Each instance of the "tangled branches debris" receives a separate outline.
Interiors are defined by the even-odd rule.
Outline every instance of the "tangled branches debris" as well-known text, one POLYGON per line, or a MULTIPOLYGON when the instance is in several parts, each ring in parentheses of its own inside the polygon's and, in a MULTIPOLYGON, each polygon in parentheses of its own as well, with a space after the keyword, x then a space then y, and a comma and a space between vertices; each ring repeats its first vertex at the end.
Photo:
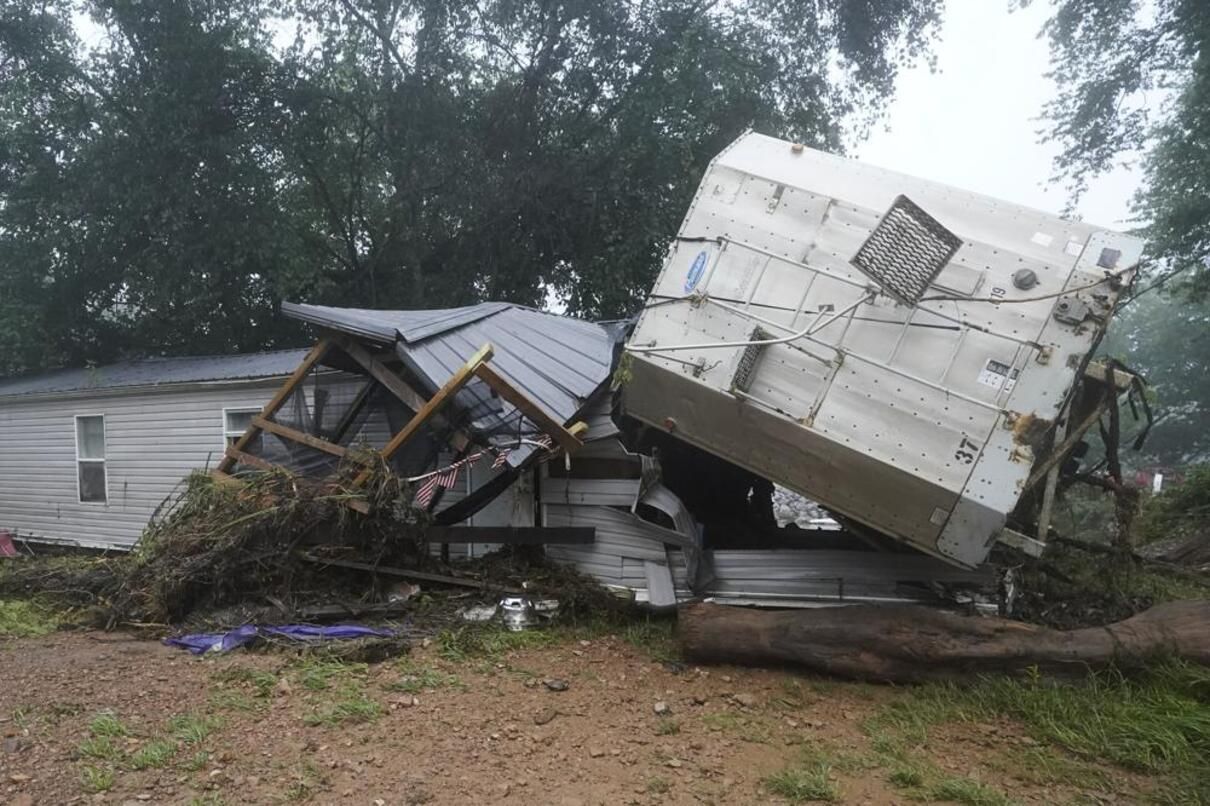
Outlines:
POLYGON ((360 464, 319 485, 281 471, 251 473, 232 480, 198 472, 190 476, 154 517, 135 552, 122 564, 119 582, 110 597, 111 621, 175 623, 197 609, 219 607, 230 603, 288 595, 295 585, 306 582, 313 569, 299 560, 299 548, 320 543, 346 546, 368 556, 400 558, 419 555, 425 524, 423 516, 410 507, 411 489, 390 472, 373 472, 368 485, 354 488, 350 481, 360 464), (356 513, 347 504, 359 501, 369 505, 370 515, 356 513))

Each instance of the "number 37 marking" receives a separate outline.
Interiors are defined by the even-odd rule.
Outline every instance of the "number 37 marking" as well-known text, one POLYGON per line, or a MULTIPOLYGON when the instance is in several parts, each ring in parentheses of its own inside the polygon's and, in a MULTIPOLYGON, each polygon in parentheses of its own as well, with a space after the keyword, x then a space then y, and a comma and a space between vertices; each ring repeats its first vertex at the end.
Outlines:
POLYGON ((979 450, 978 445, 964 435, 960 444, 954 455, 955 460, 959 461, 965 464, 972 464, 977 455, 979 450))

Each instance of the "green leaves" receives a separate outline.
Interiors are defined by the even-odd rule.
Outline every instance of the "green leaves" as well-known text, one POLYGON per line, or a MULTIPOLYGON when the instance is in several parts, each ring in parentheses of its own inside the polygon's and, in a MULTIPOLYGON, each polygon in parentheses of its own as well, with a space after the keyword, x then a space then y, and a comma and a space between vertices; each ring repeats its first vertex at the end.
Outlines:
POLYGON ((130 354, 217 353, 302 342, 302 333, 274 313, 282 298, 365 307, 440 307, 498 298, 542 307, 554 298, 575 314, 615 317, 636 310, 709 160, 748 126, 836 150, 843 127, 862 128, 890 93, 898 66, 927 50, 940 0, 715 3, 696 1, 379 0, 179 3, 97 0, 81 5, 92 18, 87 47, 77 39, 71 1, 15 0, 0 13, 0 332, 7 345, 0 373, 32 367, 109 360, 130 354))

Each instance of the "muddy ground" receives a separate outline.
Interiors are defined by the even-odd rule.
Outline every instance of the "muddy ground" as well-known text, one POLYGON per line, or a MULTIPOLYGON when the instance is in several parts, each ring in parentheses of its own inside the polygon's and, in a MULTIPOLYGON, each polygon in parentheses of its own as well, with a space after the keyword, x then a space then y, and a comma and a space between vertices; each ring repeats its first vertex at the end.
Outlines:
POLYGON ((567 636, 540 646, 501 645, 470 654, 438 640, 405 656, 370 666, 329 663, 276 652, 198 658, 149 640, 116 633, 65 632, 0 642, 0 802, 23 804, 113 803, 566 804, 726 804, 806 802, 817 796, 856 805, 945 800, 980 804, 1132 801, 1146 786, 1121 771, 1097 768, 1093 774, 1041 775, 1028 760, 1043 750, 1012 723, 940 725, 912 751, 947 788, 924 784, 889 760, 875 717, 904 693, 900 689, 839 682, 778 671, 686 667, 626 634, 567 636))

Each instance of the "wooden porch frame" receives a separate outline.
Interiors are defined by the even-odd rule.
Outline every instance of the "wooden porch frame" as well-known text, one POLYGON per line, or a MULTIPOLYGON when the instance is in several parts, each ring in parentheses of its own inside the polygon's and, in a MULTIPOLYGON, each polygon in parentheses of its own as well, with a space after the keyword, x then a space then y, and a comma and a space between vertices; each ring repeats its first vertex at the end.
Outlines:
MULTIPOLYGON (((268 421, 282 406, 294 390, 305 378, 307 374, 328 352, 333 344, 328 338, 321 338, 274 396, 261 411, 259 418, 268 421)), ((249 444, 262 429, 256 426, 254 422, 232 447, 239 452, 244 452, 249 444)), ((216 469, 219 473, 228 474, 237 462, 229 455, 225 455, 216 469)))
MULTIPOLYGON (((270 462, 247 453, 246 448, 258 433, 267 432, 282 438, 340 458, 365 462, 345 447, 333 441, 297 430, 272 419, 311 370, 334 349, 341 351, 365 370, 370 378, 351 403, 351 409, 359 409, 368 397, 374 382, 380 383, 415 413, 378 453, 382 461, 387 462, 435 416, 474 378, 482 380, 501 398, 510 403, 570 454, 584 445, 579 436, 587 429, 583 423, 576 423, 570 431, 488 364, 495 354, 492 344, 485 344, 428 399, 362 345, 344 334, 327 334, 320 339, 234 445, 228 446, 216 471, 218 475, 227 479, 237 463, 268 470, 274 467, 270 462)), ((465 452, 475 443, 464 430, 458 429, 451 434, 448 441, 456 450, 465 452)), ((351 482, 355 489, 369 480, 372 470, 366 467, 351 482)), ((351 424, 356 412, 350 411, 342 419, 336 438, 351 424)), ((369 512, 364 501, 350 501, 350 506, 360 512, 369 512)))

